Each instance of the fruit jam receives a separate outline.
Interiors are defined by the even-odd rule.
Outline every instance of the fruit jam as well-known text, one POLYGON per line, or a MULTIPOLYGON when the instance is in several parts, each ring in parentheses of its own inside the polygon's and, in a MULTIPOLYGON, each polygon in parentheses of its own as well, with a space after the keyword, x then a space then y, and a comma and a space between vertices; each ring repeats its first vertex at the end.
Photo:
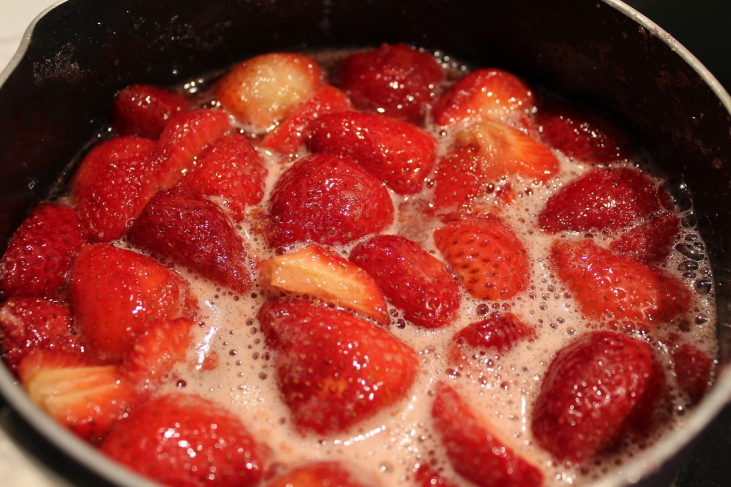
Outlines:
MULTIPOLYGON (((267 171, 259 201, 236 210, 226 195, 207 196, 236 221, 235 233, 243 242, 243 268, 252 276, 230 286, 149 247, 145 224, 155 211, 144 214, 127 235, 91 238, 161 260, 184 279, 198 303, 188 351, 157 381, 144 381, 146 393, 156 397, 179 393, 204 397, 238 417, 258 444, 265 445, 264 486, 297 468, 322 461, 335 462, 350 473, 354 485, 413 486, 436 485, 584 485, 609 474, 681 425, 713 377, 710 369, 690 378, 679 366, 682 350, 699 359, 690 363, 711 363, 717 352, 712 272, 696 227, 681 184, 667 179, 638 155, 629 138, 610 121, 525 85, 511 75, 468 68, 437 52, 434 56, 438 70, 417 57, 380 47, 381 58, 352 58, 361 51, 309 53, 323 71, 323 79, 346 92, 357 110, 419 126, 435 143, 433 163, 394 181, 388 178, 399 169, 386 165, 370 172, 386 182, 394 213, 381 228, 361 236, 283 237, 271 230, 281 224, 271 210, 273 195, 281 190, 279 179, 298 161, 313 154, 330 153, 333 140, 361 121, 350 119, 342 124, 313 111, 283 113, 265 106, 253 114, 240 112, 239 100, 252 105, 278 96, 284 105, 299 106, 313 94, 312 67, 303 68, 298 57, 287 77, 265 62, 239 65, 221 79, 190 81, 172 96, 184 95, 191 107, 227 110, 232 125, 252 142, 267 171), (298 425, 282 391, 282 368, 270 329, 258 317, 266 302, 309 300, 330 310, 355 308, 321 294, 327 283, 293 291, 268 283, 267 265, 310 248, 313 241, 345 260, 375 233, 407 237, 456 274, 458 305, 443 322, 420 326, 389 295, 381 314, 354 313, 413 349, 418 366, 404 396, 345 427, 323 432, 298 425), (540 416, 552 408, 542 389, 547 375, 572 376, 574 369, 550 370, 552 363, 585 336, 640 341, 642 359, 659 364, 666 387, 657 393, 644 392, 651 411, 620 412, 620 435, 575 456, 536 437, 537 403, 543 404, 540 416), (527 273, 513 267, 479 294, 444 249, 457 237, 435 238, 435 229, 466 223, 483 223, 513 244, 501 248, 514 263, 524 254, 527 258, 527 273), (452 390, 478 419, 456 429, 476 429, 490 442, 496 439, 494 458, 517 456, 518 460, 495 460, 494 469, 506 468, 505 477, 475 479, 457 443, 468 441, 451 433, 436 417, 435 400, 449 398, 452 390), (510 317, 531 330, 498 346, 472 346, 454 337, 471 324, 491 319, 491 327, 510 317), (611 287, 612 275, 600 276, 620 305, 603 305, 602 285, 580 287, 575 271, 590 275, 605 264, 638 279, 611 287), (367 73, 389 65, 408 96, 397 102, 371 87, 367 73), (290 87, 254 98, 229 92, 255 78, 289 79, 290 87), (571 146, 561 122, 581 119, 567 131, 577 138, 587 135, 598 147, 571 146), (271 136, 297 115, 308 121, 287 138, 271 136), (662 290, 623 301, 633 285, 662 290), (406 76, 397 74, 401 55, 416 67, 406 76), (592 175, 599 170, 609 183, 596 192, 592 175), (457 171, 468 183, 455 183, 449 168, 466 161, 457 171), (607 188, 626 188, 630 193, 606 197, 607 188), (524 462, 541 473, 521 474, 524 462), (469 97, 477 93, 491 93, 481 102, 469 97), (530 153, 509 152, 519 145, 530 153), (588 260, 595 267, 575 269, 588 260)), ((387 125, 382 132, 366 118, 353 140, 376 134, 392 161, 407 150, 384 137, 399 137, 399 126, 387 125)), ((113 134, 134 133, 135 119, 116 107, 113 134)), ((58 201, 78 209, 76 183, 58 201)), ((461 406, 448 410, 457 425, 468 415, 461 406)), ((9 320, 3 317, 5 355, 8 350, 9 320)), ((381 149, 370 147, 349 152, 352 158, 381 149)), ((103 367, 117 366, 120 360, 105 358, 103 367)), ((180 102, 174 98, 165 105, 171 113, 180 102)), ((367 207, 380 204, 372 192, 367 207)), ((615 356, 601 362, 609 369, 615 356)), ((120 417, 135 413, 133 404, 120 417)), ((96 353, 87 341, 85 353, 96 353)))

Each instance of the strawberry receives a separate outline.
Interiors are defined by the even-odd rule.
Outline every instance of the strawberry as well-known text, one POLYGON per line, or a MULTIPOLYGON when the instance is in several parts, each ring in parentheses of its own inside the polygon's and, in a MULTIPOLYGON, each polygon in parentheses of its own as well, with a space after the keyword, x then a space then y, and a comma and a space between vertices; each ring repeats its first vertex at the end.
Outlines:
POLYGON ((383 115, 354 112, 341 112, 323 115, 310 126, 311 131, 306 145, 312 152, 339 155, 351 159, 376 178, 382 181, 398 194, 413 194, 421 191, 425 179, 431 171, 436 159, 436 142, 433 136, 413 125, 383 115))
POLYGON ((499 69, 489 68, 471 72, 460 79, 445 92, 440 97, 433 106, 431 114, 435 123, 441 126, 446 126, 464 122, 471 122, 483 120, 489 120, 504 122, 513 120, 524 126, 533 124, 529 120, 529 115, 535 108, 533 93, 525 83, 515 76, 499 69))
POLYGON ((367 272, 337 254, 315 244, 311 244, 301 250, 272 258, 261 263, 260 282, 265 289, 279 289, 292 293, 303 294, 360 312, 373 319, 380 324, 387 325, 389 321, 385 299, 378 285, 367 272))
POLYGON ((201 154, 195 167, 191 170, 181 179, 180 184, 191 188, 202 195, 220 197, 222 205, 229 209, 236 223, 245 220, 247 206, 259 204, 263 198, 265 179, 268 172, 261 157, 246 137, 238 133, 234 133, 216 140, 201 154))
POLYGON ((452 222, 434 231, 435 244, 467 290, 474 298, 491 301, 508 299, 527 287, 530 277, 530 269, 527 253, 522 243, 510 228, 497 219, 484 219, 452 222))
POLYGON ((232 114, 240 123, 247 125, 255 132, 264 132, 291 115, 300 105, 313 96, 316 90, 322 82, 323 76, 321 69, 315 60, 305 55, 294 53, 269 53, 249 59, 233 67, 217 84, 215 94, 222 107, 232 114))
POLYGON ((540 393, 534 406, 531 427, 532 432, 538 443, 557 458, 585 462, 632 434, 646 433, 652 425, 658 402, 667 391, 663 367, 655 358, 651 348, 645 343, 623 334, 607 331, 595 331, 581 336, 559 351, 549 366, 542 383, 540 393))
POLYGON ((288 302, 269 302, 263 305, 258 314, 258 319, 265 334, 267 346, 276 352, 277 381, 282 399, 290 409, 294 423, 299 430, 325 434, 343 431, 404 399, 414 381, 418 370, 418 358, 414 351, 386 330, 343 311, 300 300, 288 302))
POLYGON ((650 219, 624 233, 610 244, 610 248, 615 254, 627 255, 643 263, 658 263, 667 258, 677 238, 680 228, 680 220, 676 215, 666 212, 650 217, 650 219))
POLYGON ((364 483, 363 475, 352 473, 341 465, 335 462, 318 462, 296 468, 282 475, 276 477, 264 485, 267 487, 323 487, 327 486, 338 487, 365 487, 378 485, 371 482, 364 483))
POLYGON ((611 168, 594 170, 570 182, 549 198, 538 219, 540 227, 545 231, 555 233, 564 231, 583 232, 596 230, 612 232, 629 228, 661 209, 657 186, 649 177, 633 169, 623 168, 611 168))
POLYGON ((52 298, 63 294, 67 287, 67 275, 71 268, 73 259, 80 248, 88 242, 82 231, 81 224, 73 209, 54 203, 37 205, 16 231, 9 243, 7 249, 0 262, 0 288, 6 297, 21 296, 43 296, 52 298))
POLYGON ((638 262, 630 257, 618 256, 588 240, 572 241, 557 240, 552 244, 550 260, 557 275, 568 287, 580 305, 581 311, 594 320, 601 320, 613 322, 631 322, 646 325, 652 328, 666 324, 689 309, 691 297, 690 292, 675 278, 656 267, 638 262))
POLYGON ((61 424, 67 427, 77 435, 93 443, 98 443, 115 421, 125 416, 131 408, 143 399, 128 382, 119 375, 115 365, 97 365, 83 361, 77 354, 70 354, 58 351, 36 350, 24 358, 20 365, 20 374, 23 385, 31 399, 61 424))
POLYGON ((295 155, 305 143, 309 132, 308 127, 316 120, 324 114, 352 110, 352 104, 345 93, 332 86, 326 84, 319 87, 312 97, 300 106, 276 128, 265 136, 262 142, 261 147, 287 155, 295 155))
POLYGON ((158 193, 150 202, 130 230, 128 238, 131 243, 177 263, 186 266, 205 277, 241 293, 246 292, 251 285, 244 242, 229 219, 217 204, 209 200, 187 187, 175 187, 167 191, 158 193))
POLYGON ((392 223, 394 210, 391 198, 386 188, 375 178, 347 159, 327 154, 306 157, 299 160, 280 176, 274 187, 269 203, 269 213, 274 225, 268 236, 271 246, 286 245, 299 241, 311 241, 331 245, 346 243, 382 230, 392 223))
POLYGON ((127 348, 149 323, 158 318, 173 318, 191 313, 194 305, 186 284, 178 275, 150 258, 128 250, 117 248, 107 244, 93 244, 85 247, 79 252, 73 265, 70 289, 70 302, 76 327, 97 355, 104 360, 119 361, 127 348))
POLYGON ((678 348, 671 351, 673 370, 680 389, 689 397, 691 406, 697 404, 702 398, 711 381, 713 366, 713 362, 704 352, 693 346, 688 344, 683 344, 678 348))
POLYGON ((383 44, 379 48, 351 54, 342 61, 336 75, 339 86, 348 94, 357 108, 367 112, 378 113, 413 123, 419 123, 423 120, 427 106, 435 96, 436 91, 445 78, 444 71, 433 55, 402 44, 391 45, 383 44))
POLYGON ((457 487, 455 484, 445 479, 435 471, 426 463, 422 463, 415 469, 414 478, 415 483, 419 487, 457 487))
POLYGON ((450 386, 440 384, 436 392, 436 396, 432 410, 434 425, 440 436, 448 458, 456 472, 479 487, 534 487, 543 485, 544 477, 540 470, 512 446, 507 438, 501 437, 492 425, 473 408, 450 386))
POLYGON ((243 487, 260 485, 266 458, 265 447, 257 443, 243 423, 233 414, 212 402, 194 395, 170 394, 149 401, 132 410, 128 417, 115 423, 100 447, 100 451, 138 473, 162 484, 180 487, 202 487, 206 486, 243 487))
POLYGON ((511 313, 505 313, 468 325, 453 336, 450 352, 450 360, 454 363, 459 363, 467 359, 470 350, 478 353, 474 356, 490 354, 492 356, 509 352, 517 342, 525 340, 532 341, 536 338, 536 331, 532 326, 523 322, 511 313))
POLYGON ((563 152, 567 156, 581 160, 596 163, 604 163, 629 157, 632 152, 632 145, 625 132, 607 119, 590 110, 574 105, 552 103, 540 108, 537 112, 535 117, 539 132, 548 145, 563 152))
POLYGON ((188 100, 183 96, 154 86, 138 84, 127 87, 116 94, 111 106, 112 126, 120 133, 126 135, 136 135, 154 139, 159 136, 167 121, 173 114, 185 110, 188 106, 188 100))
POLYGON ((349 259, 370 274, 392 304, 404 312, 404 317, 415 325, 430 328, 446 327, 453 322, 460 304, 459 285, 445 264, 428 253, 417 243, 397 235, 380 235, 371 238, 355 247, 350 254, 349 259))

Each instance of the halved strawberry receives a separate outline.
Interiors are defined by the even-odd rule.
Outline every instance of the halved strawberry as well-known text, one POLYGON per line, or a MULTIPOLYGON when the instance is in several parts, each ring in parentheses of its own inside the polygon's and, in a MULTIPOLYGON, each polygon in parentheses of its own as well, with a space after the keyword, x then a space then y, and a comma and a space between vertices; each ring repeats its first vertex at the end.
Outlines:
POLYGON ((713 367, 713 363, 706 353, 691 345, 687 344, 683 344, 678 348, 671 351, 673 371, 679 386, 688 397, 691 405, 697 404, 702 398, 705 392, 710 385, 712 377, 713 367))
POLYGON ((312 152, 339 155, 351 159, 376 178, 383 182, 398 194, 413 194, 421 191, 425 179, 431 171, 436 159, 436 142, 433 136, 414 125, 381 115, 355 112, 340 112, 323 115, 311 125, 307 146, 312 152))
POLYGON ((339 66, 337 73, 337 83, 350 97, 358 108, 368 112, 379 113, 413 123, 419 123, 423 120, 427 106, 435 96, 436 91, 445 77, 444 72, 434 56, 403 44, 382 44, 379 48, 354 53, 346 57, 339 66))
POLYGON ((466 360, 470 357, 477 357, 489 354, 489 358, 493 358, 497 354, 504 354, 511 350, 516 343, 523 340, 533 341, 536 337, 536 332, 534 328, 511 313, 505 313, 469 325, 462 329, 453 337, 449 355, 451 362, 458 364, 466 360))
POLYGON ((299 300, 287 302, 268 302, 259 310, 258 317, 268 346, 276 352, 277 381, 282 399, 291 411, 293 421, 299 430, 325 434, 343 431, 402 400, 415 380, 418 368, 418 356, 412 349, 386 330, 343 311, 299 300))
POLYGON ((154 139, 159 136, 167 121, 173 114, 185 110, 189 104, 188 100, 183 96, 151 85, 136 84, 123 89, 115 95, 111 108, 112 126, 120 133, 124 135, 136 135, 154 139))
POLYGON ((646 221, 624 233, 610 244, 610 249, 617 254, 629 256, 643 263, 658 263, 664 260, 669 254, 678 236, 680 229, 680 219, 672 213, 664 212, 658 215, 652 216, 646 221))
POLYGON ((265 447, 257 442, 242 422, 234 415, 211 401, 192 395, 170 394, 149 401, 135 408, 128 417, 115 423, 100 446, 101 452, 140 474, 164 485, 187 487, 217 486, 224 487, 256 487, 262 478, 267 455, 265 447))
POLYGON ((392 223, 394 210, 392 201, 387 189, 376 179, 348 159, 326 154, 303 157, 281 175, 275 185, 269 201, 269 213, 274 225, 268 236, 271 246, 286 245, 294 242, 311 241, 330 245, 347 243, 369 234, 379 232, 392 223))
POLYGON ((591 240, 586 239, 581 241, 557 240, 552 244, 550 260, 557 275, 564 282, 578 302, 582 311, 594 320, 613 322, 632 322, 652 328, 666 326, 675 318, 689 309, 691 294, 682 283, 659 268, 638 262, 630 257, 619 256, 597 245, 591 240))
POLYGON ((73 265, 70 292, 70 301, 76 327, 89 344, 93 353, 104 360, 120 361, 124 352, 149 323, 159 318, 171 318, 192 314, 194 305, 186 283, 175 273, 152 259, 132 251, 122 249, 106 244, 93 244, 85 247, 79 252, 73 265))
POLYGON ((181 180, 179 184, 193 189, 202 195, 220 197, 222 205, 230 210, 235 221, 240 222, 245 219, 247 206, 259 204, 263 198, 265 179, 268 172, 261 157, 246 137, 237 132, 214 141, 200 156, 195 167, 188 172, 181 180))
POLYGON ((389 323, 384 295, 376 282, 366 271, 338 255, 320 246, 312 244, 296 252, 286 254, 269 259, 260 264, 260 283, 266 289, 279 289, 292 293, 303 294, 352 309, 365 315, 384 325, 389 323))
POLYGON ((497 219, 483 219, 452 222, 436 230, 434 236, 436 246, 457 275, 469 293, 477 299, 494 301, 507 299, 526 289, 530 278, 530 269, 527 253, 522 243, 509 227, 497 219))
POLYGON ((531 429, 538 443, 560 460, 569 459, 579 462, 585 462, 632 434, 643 434, 651 429, 656 412, 663 410, 657 406, 666 391, 664 370, 647 344, 624 334, 606 331, 597 331, 583 335, 559 351, 549 366, 542 383, 540 393, 534 406, 531 429))
POLYGON ((376 485, 372 482, 365 482, 363 476, 360 472, 357 474, 348 470, 342 465, 336 462, 319 462, 296 468, 282 475, 276 477, 264 485, 267 487, 323 487, 327 486, 338 487, 372 487, 376 485))
POLYGON ((253 131, 260 132, 265 131, 286 118, 308 99, 312 97, 323 78, 322 71, 316 61, 306 55, 295 53, 269 53, 249 59, 233 67, 216 85, 216 97, 224 108, 240 122, 249 125, 253 131))
POLYGON ((507 438, 503 438, 491 424, 468 404, 452 387, 440 383, 437 390, 432 412, 435 428, 439 432, 449 460, 456 472, 477 486, 486 487, 535 487, 543 485, 544 477, 540 470, 528 459, 520 454, 507 438))
POLYGON ((52 298, 63 294, 67 288, 68 276, 73 259, 78 251, 88 240, 83 233, 81 224, 73 209, 53 203, 36 206, 13 235, 0 262, 0 288, 6 297, 23 296, 43 296, 52 298))
POLYGON ((392 304, 404 311, 404 317, 416 325, 428 328, 446 327, 453 322, 460 304, 459 285, 454 276, 443 262, 429 254, 417 243, 396 235, 380 235, 371 238, 355 247, 350 254, 349 259, 370 274, 392 304))
POLYGON ((324 114, 352 110, 352 105, 346 94, 334 87, 326 84, 317 89, 312 97, 301 105, 276 128, 267 134, 261 143, 261 147, 275 151, 281 154, 295 155, 304 145, 309 132, 308 127, 316 120, 324 114))

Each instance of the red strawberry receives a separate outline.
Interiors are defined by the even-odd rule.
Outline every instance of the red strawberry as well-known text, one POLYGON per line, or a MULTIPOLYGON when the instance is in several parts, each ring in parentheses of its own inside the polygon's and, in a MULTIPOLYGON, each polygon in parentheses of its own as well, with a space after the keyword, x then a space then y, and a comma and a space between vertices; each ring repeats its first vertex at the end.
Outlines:
POLYGON ((437 390, 432 412, 435 428, 439 432, 449 460, 456 472, 479 487, 535 487, 543 485, 544 477, 540 470, 527 459, 516 452, 514 447, 509 442, 507 438, 502 438, 491 424, 475 410, 451 387, 441 384, 437 390))
POLYGON ((230 210, 235 221, 242 222, 246 216, 246 206, 259 204, 263 198, 265 179, 268 172, 261 157, 246 137, 237 132, 214 141, 200 156, 195 167, 191 170, 181 179, 180 184, 189 187, 203 195, 220 197, 223 205, 230 210))
POLYGON ((673 363, 673 369, 678 384, 688 397, 691 405, 698 403, 702 398, 706 390, 710 385, 713 368, 713 362, 704 352, 693 346, 688 344, 683 344, 676 350, 671 351, 673 363))
POLYGON ((560 104, 554 103, 540 108, 535 116, 542 138, 552 147, 559 150, 568 156, 585 161, 603 163, 626 158, 632 153, 632 144, 624 131, 608 120, 589 110, 573 105, 560 104))
POLYGON ((552 246, 550 259, 554 269, 558 276, 572 292, 584 313, 594 320, 604 320, 612 322, 629 322, 647 325, 653 328, 665 325, 689 309, 691 296, 689 291, 675 278, 656 267, 638 262, 630 257, 618 256, 600 247, 590 240, 572 241, 556 240, 552 246))
POLYGON ((125 350, 144 329, 150 323, 158 318, 172 318, 191 313, 192 304, 187 286, 179 276, 151 258, 106 244, 93 244, 85 247, 79 252, 73 266, 70 290, 70 301, 76 327, 97 355, 104 360, 119 361, 125 350))
POLYGON ((375 486, 376 484, 372 482, 363 482, 363 474, 358 471, 358 475, 347 470, 341 465, 335 462, 319 462, 297 468, 277 477, 265 484, 265 487, 323 487, 327 486, 338 487, 362 487, 375 486))
POLYGON ((189 268, 207 278, 241 293, 248 290, 251 284, 249 271, 247 267, 247 255, 242 237, 238 234, 231 221, 216 203, 209 200, 187 187, 175 187, 167 191, 158 193, 150 202, 130 230, 128 238, 130 242, 189 268))
POLYGON ((658 410, 658 402, 666 392, 664 370, 647 344, 623 334, 606 331, 597 331, 583 335, 558 352, 549 366, 542 383, 541 390, 534 407, 531 428, 534 436, 540 445, 560 460, 567 459, 585 462, 633 433, 644 433, 648 431, 658 410))
POLYGON ((100 451, 140 474, 162 484, 180 487, 203 487, 207 486, 236 487, 257 486, 262 478, 264 463, 266 459, 265 448, 257 443, 243 423, 233 414, 210 401, 193 395, 171 394, 148 401, 130 412, 128 417, 115 423, 100 447, 100 451))
POLYGON ((414 474, 414 480, 418 487, 457 487, 455 484, 445 479, 436 472, 426 463, 423 463, 419 465, 414 474))
POLYGON ((610 248, 615 254, 627 255, 643 263, 657 263, 663 261, 669 254, 678 235, 680 228, 680 220, 676 215, 664 212, 633 228, 623 234, 611 243, 610 248))
POLYGON ((536 337, 536 332, 533 327, 521 321, 511 313, 504 314, 471 324, 462 329, 453 337, 450 352, 450 360, 454 363, 460 363, 466 359, 470 351, 483 355, 489 352, 491 356, 506 353, 511 350, 516 343, 523 340, 533 341, 536 337))
POLYGON ((434 231, 435 244, 471 295, 477 299, 494 301, 508 299, 526 288, 530 279, 530 269, 527 253, 522 243, 510 228, 497 219, 452 222, 434 231))
POLYGON ((352 104, 344 93, 330 85, 322 85, 313 96, 299 107, 274 130, 266 135, 260 147, 276 151, 282 154, 295 155, 303 146, 309 133, 308 127, 321 116, 328 113, 352 110, 352 104))
POLYGON ((267 338, 267 345, 276 352, 277 380, 282 399, 292 412, 293 421, 299 430, 325 434, 343 431, 403 399, 414 381, 418 370, 418 358, 415 352, 386 330, 343 311, 302 301, 268 302, 259 310, 258 319, 267 338))
POLYGON ((338 85, 350 96, 357 108, 368 112, 379 113, 413 123, 418 123, 423 120, 427 105, 432 101, 439 86, 444 80, 444 71, 433 55, 402 44, 391 45, 384 44, 376 49, 354 53, 345 58, 339 67, 337 74, 338 85))
POLYGON ((381 115, 353 112, 340 112, 323 115, 310 126, 311 133, 307 142, 308 148, 314 152, 338 155, 351 159, 376 178, 382 181, 398 194, 413 194, 421 191, 425 179, 431 171, 436 159, 436 142, 433 136, 413 125, 381 115))
POLYGON ((615 168, 594 170, 577 179, 572 181, 550 197, 539 216, 539 225, 543 230, 553 233, 565 231, 584 232, 595 230, 611 232, 628 228, 661 209, 657 186, 649 177, 635 170, 626 168, 615 168))
POLYGON ((270 216, 273 221, 273 227, 269 235, 269 243, 274 246, 290 244, 299 241, 311 241, 331 245, 347 243, 369 234, 379 232, 392 223, 394 210, 391 198, 386 188, 372 176, 347 159, 325 154, 306 157, 298 161, 280 176, 270 198, 270 216))
POLYGON ((72 327, 71 313, 67 305, 41 298, 11 298, 0 307, 0 334, 4 359, 12 372, 16 372, 19 364, 25 356, 37 349, 56 350, 81 354, 83 350, 79 343, 78 337, 72 327))
POLYGON ((78 218, 72 209, 58 204, 41 204, 34 208, 12 237, 5 253, 0 261, 0 287, 6 297, 19 296, 34 296, 57 297, 67 288, 67 275, 71 268, 73 259, 80 248, 89 241, 84 235, 78 218))
POLYGON ((492 120, 502 122, 513 120, 517 121, 519 125, 532 125, 528 116, 535 108, 533 93, 523 81, 511 74, 501 70, 492 68, 478 70, 465 75, 453 85, 437 100, 432 109, 432 116, 436 124, 442 126, 450 125, 465 121, 492 120))
POLYGON ((175 113, 185 110, 188 105, 187 99, 183 96, 154 86, 137 84, 127 87, 116 94, 112 104, 112 126, 122 134, 137 135, 154 139, 159 136, 168 119, 175 113))
POLYGON ((459 285, 445 264, 428 253, 418 244, 403 237, 394 235, 378 235, 360 244, 352 250, 349 257, 350 261, 362 268, 374 278, 383 292, 392 304, 404 312, 404 317, 416 325, 431 328, 445 327, 453 322, 460 304, 459 285))

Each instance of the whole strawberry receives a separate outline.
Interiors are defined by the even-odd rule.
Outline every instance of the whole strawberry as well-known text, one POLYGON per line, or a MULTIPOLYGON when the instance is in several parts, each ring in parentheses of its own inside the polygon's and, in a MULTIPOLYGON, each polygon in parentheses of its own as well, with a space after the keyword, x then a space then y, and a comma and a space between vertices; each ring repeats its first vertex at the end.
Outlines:
POLYGON ((568 459, 580 462, 587 462, 603 451, 613 446, 631 434, 644 434, 652 427, 656 413, 661 410, 657 405, 666 391, 666 383, 663 367, 656 359, 651 348, 645 343, 623 334, 606 331, 597 331, 583 335, 559 351, 551 363, 543 379, 540 393, 534 406, 531 429, 538 443, 560 460, 568 459))
POLYGON ((673 365, 673 369, 677 382, 681 389, 688 397, 691 405, 697 404, 702 398, 705 392, 711 383, 713 370, 713 362, 709 356, 704 352, 690 344, 683 344, 678 348, 671 351, 673 365))
POLYGON ((159 136, 167 121, 173 114, 185 110, 189 103, 184 96, 150 85, 137 84, 125 88, 115 95, 112 105, 112 125, 119 133, 127 135, 136 135, 155 139, 159 136))
POLYGON ((658 263, 663 261, 670 253, 680 230, 680 220, 675 214, 664 212, 652 217, 624 233, 610 244, 610 248, 616 254, 629 256, 643 263, 658 263))

